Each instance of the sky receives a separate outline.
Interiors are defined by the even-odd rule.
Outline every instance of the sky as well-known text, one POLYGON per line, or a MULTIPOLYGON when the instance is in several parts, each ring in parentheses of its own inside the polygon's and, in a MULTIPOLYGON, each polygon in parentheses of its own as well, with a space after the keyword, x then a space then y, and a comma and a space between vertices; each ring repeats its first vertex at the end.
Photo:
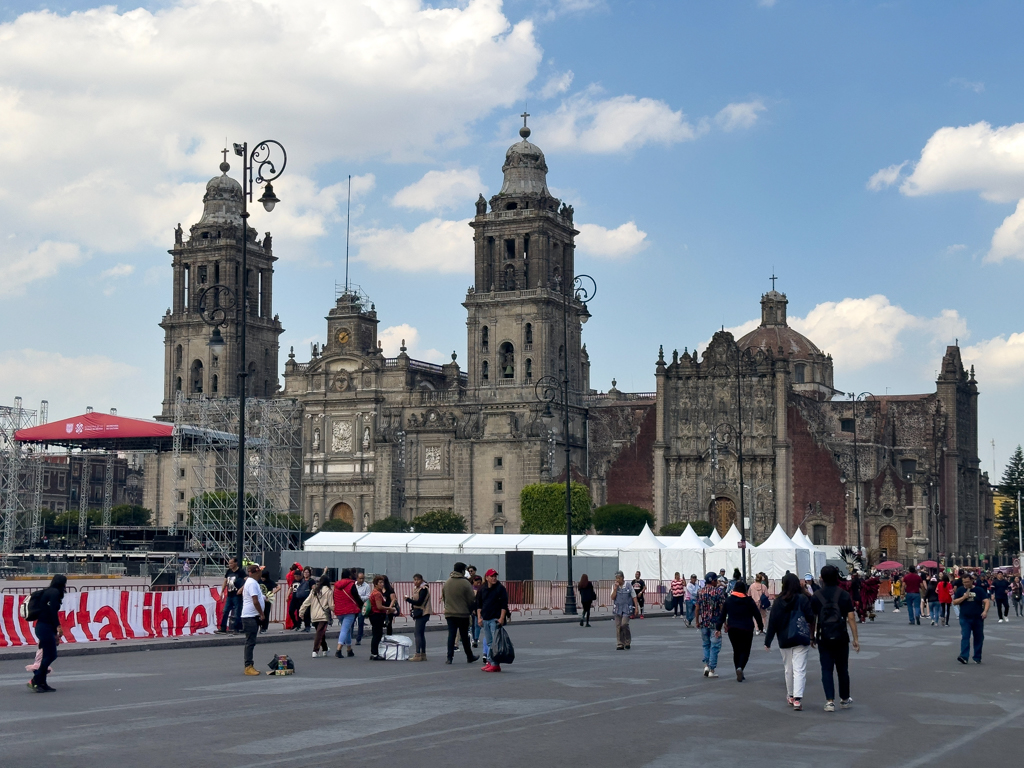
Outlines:
POLYGON ((281 365, 290 346, 305 361, 312 342, 323 342, 336 284, 344 280, 347 178, 352 175, 350 273, 376 304, 386 354, 395 354, 404 338, 413 357, 438 362, 466 354, 464 295, 472 279, 472 202, 499 190, 503 157, 528 109, 533 141, 546 152, 551 192, 575 207, 578 271, 594 276, 598 289, 584 334, 597 390, 652 391, 658 349, 702 348, 717 328, 752 328, 773 273, 789 299, 790 323, 835 358, 835 386, 848 392, 930 393, 946 346, 957 343, 978 379, 982 470, 1000 473, 1023 432, 1024 322, 1017 304, 1024 268, 1024 5, 1012 2, 933 3, 772 0, 631 2, 627 0, 177 0, 125 6, 0 0, 0 399, 49 400, 51 419, 114 407, 123 415, 150 417, 160 411, 164 339, 157 323, 171 300, 170 249, 175 225, 197 222, 205 183, 215 174, 226 142, 278 139, 289 151, 274 213, 254 212, 252 226, 275 234, 275 306, 284 326, 281 365))

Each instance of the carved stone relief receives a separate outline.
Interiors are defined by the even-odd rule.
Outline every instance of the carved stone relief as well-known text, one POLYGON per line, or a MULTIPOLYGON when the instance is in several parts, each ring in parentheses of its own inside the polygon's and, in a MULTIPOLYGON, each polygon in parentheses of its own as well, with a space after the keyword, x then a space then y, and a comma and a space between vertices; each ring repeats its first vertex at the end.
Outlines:
POLYGON ((335 421, 332 426, 332 452, 337 453, 351 453, 353 450, 353 432, 352 423, 347 421, 335 421))

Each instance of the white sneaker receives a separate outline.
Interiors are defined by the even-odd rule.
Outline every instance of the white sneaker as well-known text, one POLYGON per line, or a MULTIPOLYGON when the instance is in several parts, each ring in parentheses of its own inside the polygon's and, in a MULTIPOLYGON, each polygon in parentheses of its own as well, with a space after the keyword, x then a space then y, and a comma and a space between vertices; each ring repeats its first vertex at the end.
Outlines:
POLYGON ((714 671, 716 670, 710 670, 707 675, 708 678, 717 678, 720 676, 714 671))
POLYGON ((319 658, 320 656, 320 655, 317 651, 313 651, 315 652, 312 652, 312 658, 319 658))
POLYGON ((894 609, 893 612, 900 612, 900 609, 894 609))
POLYGON ((840 700, 840 709, 848 709, 852 707, 853 701, 851 696, 851 698, 840 700))
POLYGON ((1004 620, 1002 619, 998 619, 998 623, 1004 623, 1004 620))
POLYGON ((711 672, 709 665, 705 665, 703 671, 703 676, 708 677, 710 672, 711 672))

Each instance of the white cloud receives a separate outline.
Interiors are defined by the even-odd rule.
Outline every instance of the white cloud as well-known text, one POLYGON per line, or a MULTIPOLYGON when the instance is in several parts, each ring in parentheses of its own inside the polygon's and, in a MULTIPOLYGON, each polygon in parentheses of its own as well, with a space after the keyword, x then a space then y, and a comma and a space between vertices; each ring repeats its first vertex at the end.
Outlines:
POLYGON ((753 127, 759 119, 759 114, 767 109, 761 100, 756 100, 751 102, 731 103, 718 112, 714 121, 725 131, 730 132, 737 129, 747 129, 753 127))
POLYGON ((952 244, 946 247, 946 252, 949 256, 967 249, 967 246, 964 244, 952 244))
POLYGON ((358 250, 354 258, 373 267, 411 272, 472 273, 473 265, 473 254, 472 231, 468 225, 469 219, 454 221, 435 218, 420 225, 410 232, 401 227, 386 229, 363 229, 352 232, 352 239, 358 250))
POLYGON ((1003 387, 1019 387, 1021 379, 1020 374, 1024 366, 1024 333, 1014 333, 1007 337, 1002 335, 961 349, 961 355, 965 366, 974 365, 979 379, 985 384, 1003 387))
POLYGON ((399 354, 403 345, 407 347, 406 352, 412 358, 435 363, 448 362, 442 353, 435 349, 419 349, 420 334, 417 328, 406 323, 400 325, 388 327, 378 333, 378 337, 386 357, 394 357, 399 354))
POLYGON ((113 267, 103 271, 100 276, 102 278, 108 278, 127 277, 134 273, 135 270, 135 266, 130 264, 120 263, 113 267))
POLYGON ((590 153, 610 153, 636 149, 648 144, 660 144, 667 145, 695 139, 706 130, 703 126, 694 126, 687 121, 681 111, 675 111, 663 101, 626 95, 602 99, 596 98, 596 88, 562 101, 556 112, 535 118, 537 137, 543 136, 544 149, 570 149, 590 153))
POLYGON ((980 94, 985 91, 985 86, 983 82, 979 81, 971 81, 965 78, 959 77, 950 79, 949 84, 952 85, 956 85, 960 87, 980 94))
POLYGON ((1019 259, 1024 259, 1024 198, 1018 202, 1014 212, 1008 216, 996 230, 993 235, 990 249, 986 257, 986 261, 1000 262, 1008 258, 1019 259))
POLYGON ((479 194, 486 191, 477 168, 463 170, 429 171, 418 181, 400 190, 393 198, 392 204, 399 207, 431 211, 469 207, 479 194))
MULTIPOLYGON (((279 242, 319 236, 344 199, 345 188, 320 189, 309 180, 316 164, 373 157, 420 158, 440 144, 464 143, 468 126, 497 107, 521 103, 542 56, 531 21, 510 25, 497 0, 467 0, 454 7, 432 8, 416 0, 372 2, 365 0, 240 0, 233 2, 178 0, 155 13, 141 8, 120 14, 113 5, 64 15, 47 11, 28 13, 0 26, 0 107, 5 119, 0 144, 6 167, 0 182, 0 221, 6 230, 18 232, 28 253, 47 240, 77 244, 82 251, 121 252, 143 245, 169 245, 171 227, 180 220, 186 227, 197 218, 204 180, 215 174, 221 142, 275 136, 289 149, 289 167, 275 187, 283 201, 271 218, 253 217, 254 227, 274 230, 279 242), (248 68, 230 64, 252 58, 252 44, 258 43, 260 61, 274 62, 254 78, 248 68)), ((0 256, 0 270, 8 273, 19 257, 0 256)), ((46 270, 35 270, 28 279, 46 277, 46 270)))
POLYGON ((77 265, 86 259, 77 244, 62 242, 43 241, 33 250, 29 252, 8 251, 0 256, 0 271, 3 275, 0 285, 0 296, 16 296, 24 293, 27 285, 34 281, 54 275, 63 269, 77 265))
POLYGON ((115 406, 120 414, 149 418, 152 403, 160 400, 160 380, 138 368, 102 355, 67 357, 49 350, 22 349, 0 352, 0 392, 10 393, 2 398, 8 403, 15 394, 23 397, 27 407, 34 408, 41 399, 50 401, 50 420, 83 413, 88 405, 104 412, 115 406))
POLYGON ((930 137, 912 174, 903 181, 899 189, 905 195, 916 196, 947 192, 977 190, 984 199, 995 202, 1013 202, 1024 197, 1024 123, 995 128, 985 121, 963 127, 942 127, 930 137))
POLYGON ((575 75, 570 69, 565 72, 553 75, 542 88, 539 95, 543 99, 550 99, 569 90, 575 75))
POLYGON ((891 165, 878 171, 872 175, 867 183, 867 188, 873 191, 878 191, 891 186, 900 180, 903 168, 907 165, 907 160, 902 163, 891 165))
POLYGON ((614 229, 609 229, 599 225, 589 224, 576 224, 579 234, 576 240, 577 247, 580 252, 592 256, 610 259, 623 259, 633 256, 647 247, 647 233, 637 228, 635 221, 629 221, 614 229))

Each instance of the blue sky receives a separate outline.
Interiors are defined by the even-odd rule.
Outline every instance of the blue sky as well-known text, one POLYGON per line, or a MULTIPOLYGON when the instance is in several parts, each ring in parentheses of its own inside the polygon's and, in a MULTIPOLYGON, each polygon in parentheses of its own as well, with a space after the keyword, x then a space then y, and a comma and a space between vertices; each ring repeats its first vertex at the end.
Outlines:
POLYGON ((146 417, 160 410, 163 338, 157 323, 170 298, 169 255, 173 226, 196 221, 204 182, 215 174, 222 142, 276 137, 289 148, 289 167, 276 188, 283 202, 273 214, 255 216, 254 225, 275 234, 275 306, 300 359, 323 337, 335 282, 343 279, 345 178, 354 175, 352 274, 377 304, 383 337, 392 348, 407 336, 413 354, 428 359, 465 358, 464 292, 470 281, 472 204, 478 192, 497 192, 502 160, 528 101, 534 140, 546 153, 552 190, 574 206, 581 231, 577 265, 600 285, 586 332, 594 387, 650 391, 657 350, 701 346, 719 326, 741 330, 758 316, 758 300, 774 270, 796 326, 835 358, 837 387, 880 394, 930 391, 944 348, 957 338, 980 383, 982 468, 991 471, 994 438, 998 472, 1021 436, 1019 372, 1024 364, 1024 323, 1016 306, 1024 255, 1024 72, 1019 36, 1024 10, 1018 3, 830 2, 605 2, 582 0, 486 0, 428 5, 408 0, 266 0, 260 3, 195 0, 92 10, 90 3, 0 4, 0 148, 6 164, 0 179, 0 326, 0 401, 50 399, 53 417, 97 407, 146 417))

